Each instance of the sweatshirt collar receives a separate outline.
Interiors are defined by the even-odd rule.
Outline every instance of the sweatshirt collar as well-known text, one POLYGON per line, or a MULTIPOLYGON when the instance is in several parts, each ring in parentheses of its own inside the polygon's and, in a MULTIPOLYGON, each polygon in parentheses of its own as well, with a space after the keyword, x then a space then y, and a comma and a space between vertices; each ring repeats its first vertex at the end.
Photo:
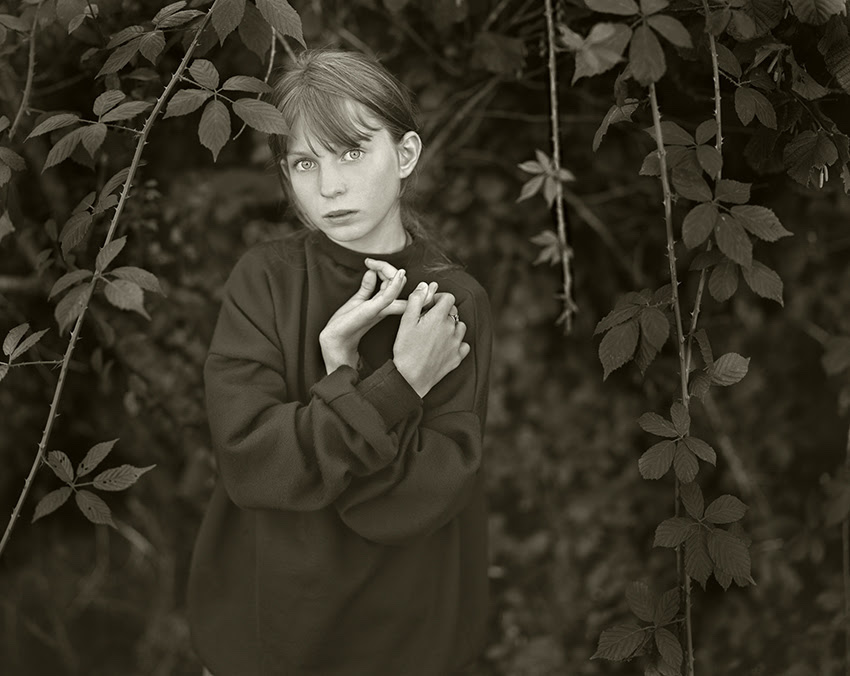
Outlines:
POLYGON ((364 258, 383 260, 398 268, 409 268, 422 259, 422 239, 414 237, 412 242, 399 251, 391 253, 378 253, 358 252, 347 248, 329 238, 326 234, 319 230, 312 230, 309 236, 322 252, 337 263, 346 267, 358 270, 365 269, 364 258))

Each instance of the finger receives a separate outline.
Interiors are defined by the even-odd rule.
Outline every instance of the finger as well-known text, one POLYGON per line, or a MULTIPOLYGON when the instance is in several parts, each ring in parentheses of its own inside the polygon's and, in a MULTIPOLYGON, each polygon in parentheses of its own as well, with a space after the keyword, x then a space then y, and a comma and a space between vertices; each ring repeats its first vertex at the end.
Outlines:
POLYGON ((427 291, 427 285, 421 281, 408 297, 407 306, 402 316, 400 326, 414 325, 418 323, 424 301, 427 291))
POLYGON ((380 292, 372 299, 378 304, 387 305, 397 298, 401 291, 406 281, 406 271, 403 269, 398 269, 392 279, 381 287, 380 292))
POLYGON ((422 307, 429 307, 433 302, 438 286, 437 282, 430 282, 428 287, 425 300, 422 307))
POLYGON ((367 270, 362 279, 360 287, 353 297, 357 299, 364 300, 370 298, 376 286, 377 280, 376 272, 371 270, 367 270))
POLYGON ((467 325, 461 321, 456 324, 455 330, 455 335, 457 338, 462 340, 467 330, 467 325))
POLYGON ((379 312, 379 317, 383 317, 391 315, 403 315, 408 305, 408 301, 399 299, 400 300, 395 300, 379 312))
POLYGON ((471 349, 470 345, 464 342, 460 344, 459 352, 461 361, 470 353, 471 349))
POLYGON ((455 304, 455 298, 453 294, 440 292, 435 294, 434 298, 435 298, 434 306, 431 311, 436 311, 438 310, 448 315, 450 310, 455 304))
POLYGON ((366 267, 376 272, 380 277, 382 281, 391 281, 397 272, 397 268, 388 262, 386 261, 376 259, 366 258, 365 263, 366 267))

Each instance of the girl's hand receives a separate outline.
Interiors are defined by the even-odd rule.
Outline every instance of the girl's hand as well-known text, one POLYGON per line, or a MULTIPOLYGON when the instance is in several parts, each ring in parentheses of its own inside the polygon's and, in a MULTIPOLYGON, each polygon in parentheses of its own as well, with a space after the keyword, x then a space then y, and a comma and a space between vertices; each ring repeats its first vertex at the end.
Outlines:
POLYGON ((359 342, 365 333, 386 316, 402 314, 406 309, 407 301, 397 299, 406 279, 404 269, 396 270, 392 278, 383 283, 378 293, 373 296, 377 283, 378 273, 370 268, 364 275, 360 287, 356 293, 333 314, 319 336, 319 341, 327 372, 330 373, 343 364, 357 368, 359 342))
POLYGON ((393 351, 393 359, 398 370, 422 399, 447 374, 457 368, 470 351, 470 345, 462 341, 467 327, 463 321, 455 322, 451 315, 457 315, 454 296, 449 293, 438 293, 432 309, 421 314, 428 291, 427 285, 423 282, 408 296, 407 307, 402 316, 393 351))
MULTIPOLYGON (((397 270, 393 265, 388 262, 377 259, 365 258, 365 264, 369 270, 373 270, 377 273, 382 283, 382 290, 385 285, 391 281, 397 270)), ((428 292, 423 307, 427 309, 433 304, 434 298, 438 288, 438 285, 435 281, 428 284, 428 292)))

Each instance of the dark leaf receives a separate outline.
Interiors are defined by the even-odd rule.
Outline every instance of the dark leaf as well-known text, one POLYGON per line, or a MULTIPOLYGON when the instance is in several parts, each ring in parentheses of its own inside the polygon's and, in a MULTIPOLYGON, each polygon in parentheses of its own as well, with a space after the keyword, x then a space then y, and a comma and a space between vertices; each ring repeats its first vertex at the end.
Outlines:
POLYGON ((705 531, 701 528, 695 528, 688 535, 685 546, 685 570, 690 576, 699 582, 705 588, 706 583, 714 567, 708 550, 705 531))
POLYGON ((93 523, 107 525, 115 527, 108 505, 98 496, 90 491, 82 490, 77 490, 75 497, 76 503, 86 518, 93 523))
POLYGON ((59 333, 63 335, 67 327, 77 319, 87 304, 90 296, 91 289, 89 285, 82 285, 74 288, 60 300, 56 307, 54 312, 57 323, 59 327, 59 333))
POLYGON ((654 445, 647 450, 639 459, 639 472, 644 479, 651 480, 659 479, 665 475, 669 469, 673 461, 675 450, 675 443, 669 440, 665 440, 654 445))
POLYGON ((219 0, 219 2, 214 4, 212 10, 211 21, 222 45, 225 39, 240 23, 243 17, 245 10, 245 0, 219 0))
POLYGON ((747 269, 752 263, 752 243, 743 226, 732 215, 723 213, 719 218, 715 232, 715 238, 721 252, 731 260, 747 269))
POLYGON ((53 512, 64 504, 69 499, 73 489, 69 486, 64 486, 48 493, 37 503, 32 520, 33 522, 53 512))
POLYGON ((588 8, 596 12, 614 14, 628 16, 638 14, 640 10, 637 4, 632 0, 585 0, 588 8))
POLYGON ((131 486, 145 473, 151 470, 155 465, 140 468, 125 464, 120 466, 103 471, 94 478, 93 483, 94 487, 101 490, 112 491, 121 491, 131 486))
POLYGON ((81 137, 81 142, 90 155, 93 157, 104 141, 107 133, 107 128, 105 124, 101 123, 97 123, 82 128, 81 137))
POLYGON ((684 436, 688 435, 690 428, 690 416, 686 407, 681 402, 677 401, 672 404, 670 412, 672 421, 678 436, 684 436))
POLYGON ((645 431, 656 436, 668 438, 677 438, 680 436, 673 423, 659 415, 653 412, 646 412, 638 420, 639 426, 645 431))
POLYGON ((660 350, 668 338, 670 325, 666 317, 661 311, 656 308, 647 308, 641 312, 639 320, 642 334, 653 348, 660 350))
POLYGON ((47 457, 47 463, 59 479, 66 483, 71 484, 74 479, 73 469, 70 461, 67 455, 61 451, 50 451, 47 457))
POLYGON ((272 29, 259 12, 254 4, 246 3, 243 18, 239 25, 238 30, 239 37, 249 50, 255 53, 260 59, 264 59, 266 53, 270 49, 272 36, 272 29))
POLYGON ((759 261, 753 260, 750 268, 743 268, 742 273, 747 284, 759 296, 773 300, 784 306, 783 295, 783 284, 781 279, 777 273, 759 261))
POLYGON ((219 73, 213 63, 205 59, 196 59, 189 68, 189 72, 198 84, 205 88, 216 90, 218 87, 220 79, 219 73))
MULTIPOLYGON (((698 457, 709 464, 716 465, 716 453, 712 447, 707 443, 699 438, 688 436, 682 440, 690 450, 698 457)), ((709 383, 711 378, 706 374, 700 374, 700 376, 704 376, 709 383)))
POLYGON ((104 272, 117 255, 121 252, 126 243, 126 235, 107 243, 99 252, 96 259, 96 271, 100 273, 104 272))
POLYGON ((25 335, 29 328, 29 323, 23 323, 9 330, 3 342, 3 352, 6 356, 10 356, 14 351, 23 336, 25 335))
POLYGON ((95 115, 101 116, 124 100, 126 96, 123 91, 114 89, 105 91, 97 97, 93 105, 93 111, 95 115))
POLYGON ((81 270, 83 269, 70 272, 64 275, 56 281, 51 290, 48 297, 49 299, 68 288, 75 285, 84 280, 92 276, 92 272, 89 270, 81 270))
POLYGON ((731 352, 723 355, 716 360, 709 371, 713 385, 729 386, 738 382, 747 374, 750 358, 745 358, 735 352, 731 352))
POLYGON ((234 102, 233 111, 249 126, 262 132, 272 134, 288 134, 288 127, 281 111, 271 104, 252 98, 243 98, 234 102))
POLYGON ((730 298, 736 291, 738 284, 738 267, 731 261, 725 260, 715 266, 709 279, 709 290, 713 298, 720 302, 724 302, 730 298))
POLYGON ((715 228, 718 223, 719 213, 716 205, 711 202, 703 202, 694 207, 685 217, 683 221, 682 232, 684 244, 690 249, 696 248, 706 241, 715 228))
POLYGON ((90 473, 111 451, 118 439, 99 443, 90 448, 83 460, 80 463, 77 470, 77 477, 83 477, 90 473))
POLYGON ((184 89, 176 92, 173 97, 169 100, 166 112, 163 118, 185 115, 195 111, 213 94, 210 91, 201 89, 184 89))
POLYGON ((657 599, 655 595, 646 583, 642 581, 634 581, 627 585, 626 590, 626 597, 629 607, 638 618, 647 622, 653 621, 657 599))
POLYGON ((67 259, 70 251, 84 240, 88 233, 92 223, 92 214, 88 211, 82 211, 73 215, 64 225, 59 238, 60 239, 63 258, 67 259))
POLYGON ((639 334, 638 323, 635 319, 615 326, 607 332, 600 343, 599 354, 604 370, 603 380, 607 378, 612 372, 627 363, 633 356, 637 345, 639 334))
POLYGON ((655 533, 653 546, 661 547, 674 548, 682 544, 693 530, 698 530, 697 525, 693 520, 683 517, 672 517, 662 522, 657 528, 655 533))
POLYGON ((657 14, 647 19, 647 23, 670 42, 676 46, 682 48, 692 48, 693 46, 690 34, 681 22, 671 16, 657 14))
POLYGON ((645 640, 646 630, 634 624, 620 625, 603 631, 600 637, 596 651, 590 659, 605 659, 617 661, 622 661, 630 658, 645 640))
POLYGON ((143 304, 143 290, 136 284, 128 280, 122 279, 109 280, 104 289, 104 293, 108 301, 113 305, 121 309, 134 311, 149 319, 151 318, 146 311, 143 304))
POLYGON ((707 145, 699 145, 696 149, 697 158, 702 169, 713 179, 717 179, 721 172, 722 168, 722 156, 715 146, 707 145))
POLYGON ((303 37, 301 20, 298 14, 286 0, 257 0, 257 6, 261 14, 271 27, 274 28, 279 36, 288 35, 295 38, 302 46, 306 46, 303 37))
POLYGON ((712 200, 712 195, 711 190, 701 174, 696 171, 688 169, 678 169, 673 171, 672 176, 672 183, 677 193, 684 198, 699 202, 708 202, 712 200))
POLYGON ((663 50, 654 32, 646 24, 641 24, 635 29, 630 43, 629 60, 632 75, 641 85, 648 85, 659 80, 666 71, 666 63, 663 50))
MULTIPOLYGON (((595 328, 594 335, 601 333, 632 318, 642 310, 641 306, 634 304, 627 304, 617 307, 613 310, 600 321, 595 328)), ((554 240, 557 241, 557 235, 554 240)), ((554 232, 550 231, 553 236, 554 232)))
POLYGON ((748 507, 737 498, 731 495, 722 495, 710 503, 706 509, 704 516, 705 520, 713 524, 727 524, 742 519, 748 507))
POLYGON ((213 100, 205 106, 198 130, 200 142, 212 152, 214 161, 216 160, 220 151, 226 143, 230 136, 231 128, 230 114, 226 106, 221 101, 213 100))
POLYGON ((702 519, 704 514, 704 498, 700 486, 695 482, 681 484, 680 489, 680 496, 687 512, 693 519, 698 520, 702 519))
POLYGON ((271 91, 271 87, 260 79, 253 77, 241 75, 237 75, 227 79, 223 85, 221 90, 230 91, 244 91, 260 93, 267 93, 271 91))
POLYGON ((137 267, 127 266, 114 269, 109 273, 116 277, 133 282, 143 289, 164 295, 158 280, 156 276, 148 271, 137 267))
POLYGON ((84 128, 78 128, 73 130, 61 138, 53 147, 48 154, 43 167, 42 171, 60 163, 69 157, 82 139, 84 128))
POLYGON ((165 46, 165 42, 164 33, 160 30, 155 30, 145 35, 140 42, 140 53, 152 64, 156 64, 158 58, 165 46))
POLYGON ((685 443, 680 441, 676 445, 673 462, 675 473, 681 482, 688 483, 694 480, 699 470, 699 464, 695 456, 690 450, 685 443))
POLYGON ((655 630, 655 641, 660 653, 664 660, 678 670, 681 665, 683 657, 683 653, 681 645, 677 637, 666 628, 661 627, 655 630))
POLYGON ((707 539, 708 549, 711 557, 717 566, 733 575, 732 577, 749 578, 751 574, 751 566, 749 548, 742 540, 725 530, 715 528, 710 531, 707 539))
POLYGON ((676 616, 678 612, 680 604, 680 594, 678 588, 673 588, 663 593, 660 598, 656 606, 653 620, 655 625, 664 625, 672 621, 676 616))
MULTIPOLYGON (((692 135, 674 122, 670 121, 663 121, 660 123, 661 129, 661 133, 664 145, 674 145, 689 146, 694 145, 695 141, 692 135)), ((654 126, 650 126, 643 130, 650 135, 657 143, 657 134, 654 126)))
POLYGON ((760 239, 771 242, 793 234, 782 226, 778 218, 771 209, 761 206, 751 205, 732 206, 731 211, 736 220, 748 231, 760 239))

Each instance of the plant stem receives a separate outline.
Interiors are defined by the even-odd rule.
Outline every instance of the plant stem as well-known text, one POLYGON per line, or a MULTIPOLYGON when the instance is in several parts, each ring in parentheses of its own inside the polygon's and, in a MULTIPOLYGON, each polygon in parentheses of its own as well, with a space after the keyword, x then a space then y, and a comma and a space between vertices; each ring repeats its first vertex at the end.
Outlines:
MULTIPOLYGON (((270 50, 269 63, 263 80, 267 85, 270 78, 276 55, 277 34, 276 29, 272 28, 271 31, 270 50)), ((243 122, 242 126, 233 138, 233 140, 238 139, 245 130, 248 124, 243 122)), ((285 41, 285 37, 280 38, 294 61, 295 56, 291 49, 285 41)), ((258 93, 256 97, 257 101, 261 99, 263 93, 258 93)))
MULTIPOLYGON (((564 209, 563 187, 560 180, 556 178, 555 207, 559 245, 563 274, 563 296, 564 308, 559 320, 565 323, 565 333, 570 333, 572 326, 572 320, 578 309, 573 297, 571 263, 574 253, 567 239, 566 224, 564 209)), ((558 177, 560 173, 560 149, 556 58, 555 51, 555 33, 552 0, 545 0, 545 9, 547 25, 548 60, 552 141, 552 157, 555 176, 558 177)))
MULTIPOLYGON (((677 335, 682 403, 688 410, 689 402, 687 382, 688 376, 685 355, 685 340, 682 321, 674 245, 672 210, 672 194, 667 173, 666 151, 661 126, 661 117, 659 109, 655 84, 650 82, 649 89, 656 143, 659 156, 661 181, 664 199, 664 208, 668 259, 677 335)), ((687 639, 687 650, 688 676, 694 676, 690 586, 690 576, 684 571, 685 619, 685 628, 687 639)), ((676 512, 678 513, 679 480, 677 476, 675 485, 676 497, 676 512)), ((677 569, 681 573, 681 546, 677 550, 677 569)))
MULTIPOLYGON (((845 516, 842 523, 843 578, 845 609, 844 623, 845 627, 845 675, 850 676, 850 516, 845 516)), ((850 469, 850 428, 848 428, 848 433, 846 447, 845 466, 850 469)))
MULTIPOLYGON (((44 431, 38 447, 38 451, 0 543, 0 557, 1 557, 31 487, 33 479, 42 462, 56 415, 70 361, 88 308, 88 302, 94 292, 94 288, 99 277, 95 275, 91 280, 86 300, 74 326, 65 354, 44 431)), ((184 57, 150 114, 140 135, 125 183, 102 248, 111 242, 128 195, 153 123, 180 78, 197 46, 199 37, 209 22, 213 9, 219 0, 215 0, 200 25, 184 57)))
POLYGON ((28 107, 34 75, 35 60, 36 38, 38 23, 38 17, 43 0, 37 6, 34 15, 30 38, 27 73, 25 85, 21 103, 9 131, 9 140, 12 141, 16 131, 28 107))

